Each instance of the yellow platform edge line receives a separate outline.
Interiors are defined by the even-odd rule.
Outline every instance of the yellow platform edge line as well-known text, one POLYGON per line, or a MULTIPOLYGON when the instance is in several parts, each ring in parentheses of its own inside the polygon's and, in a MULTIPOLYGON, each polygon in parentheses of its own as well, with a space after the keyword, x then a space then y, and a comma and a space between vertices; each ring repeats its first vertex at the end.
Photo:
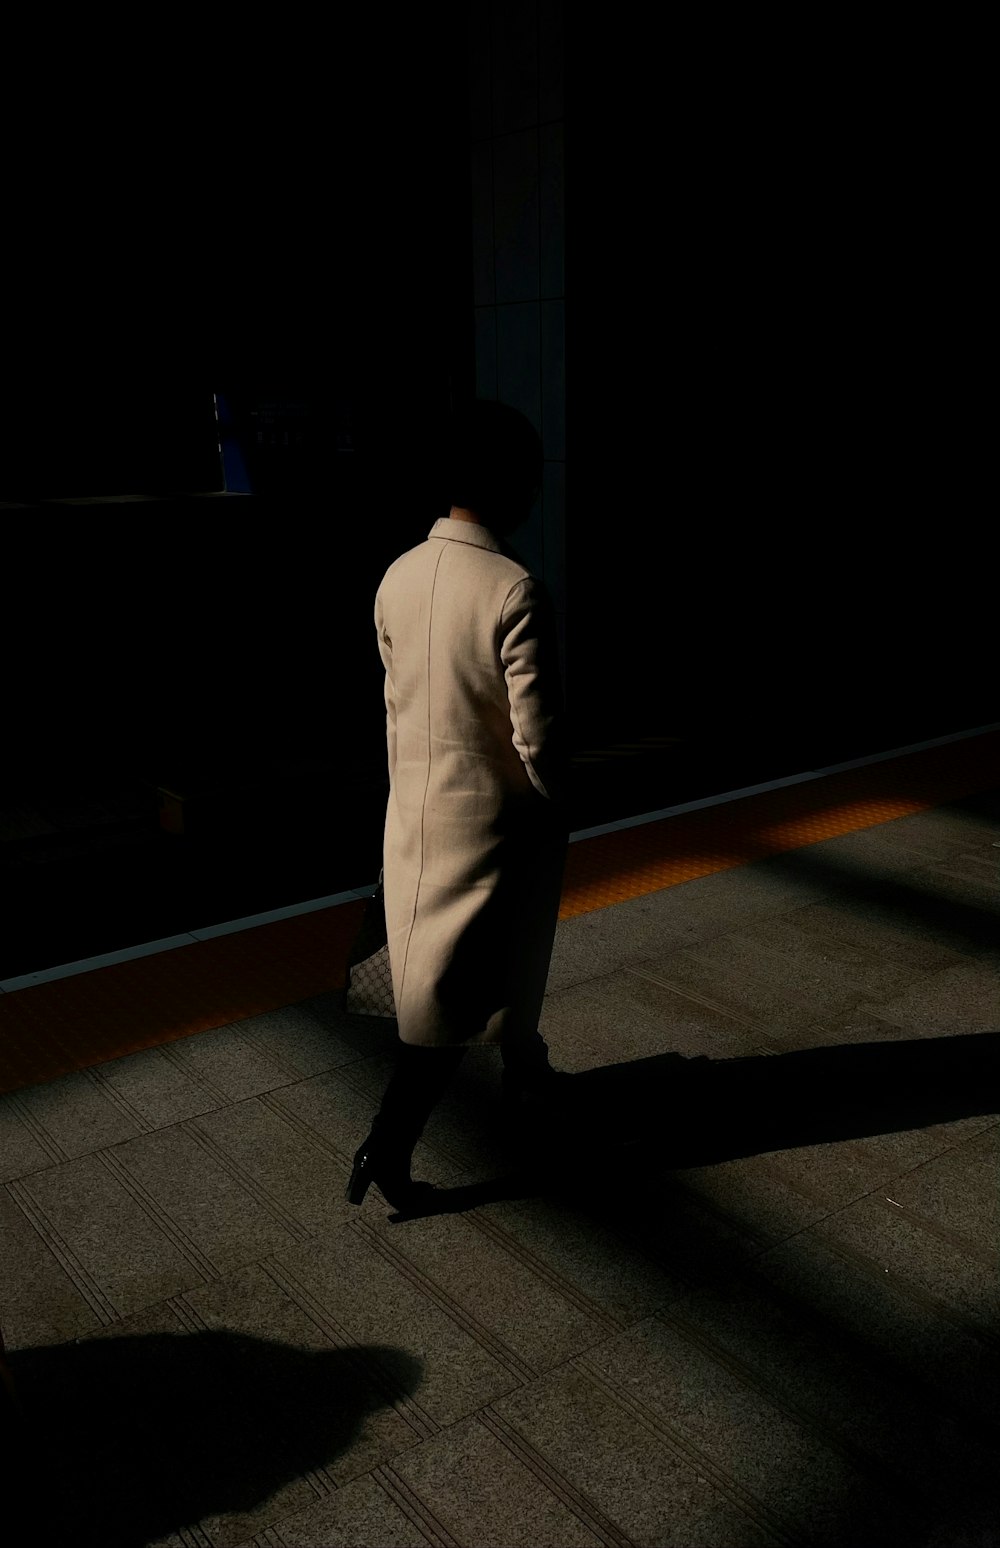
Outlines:
POLYGON ((755 830, 753 841, 722 850, 715 847, 700 853, 621 866, 615 877, 593 882, 569 882, 564 889, 558 916, 560 920, 571 918, 695 879, 733 869, 756 860, 871 827, 933 807, 933 800, 893 799, 853 802, 823 812, 799 815, 755 830))

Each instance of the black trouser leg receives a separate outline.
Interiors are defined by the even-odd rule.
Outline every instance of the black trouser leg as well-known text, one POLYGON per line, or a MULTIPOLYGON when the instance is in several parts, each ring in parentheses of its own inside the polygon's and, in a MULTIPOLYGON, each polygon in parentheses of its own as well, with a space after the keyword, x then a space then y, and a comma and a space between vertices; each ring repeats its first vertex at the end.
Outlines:
POLYGON ((501 1054, 505 1075, 514 1082, 523 1080, 528 1083, 546 1074, 550 1070, 548 1045, 536 1030, 531 1036, 506 1039, 501 1044, 501 1054))
POLYGON ((412 1182, 410 1174, 410 1163, 413 1150, 431 1112, 449 1083, 465 1053, 465 1047, 424 1048, 398 1042, 395 1066, 368 1136, 357 1152, 347 1190, 347 1200, 355 1205, 363 1203, 369 1184, 374 1181, 388 1201, 401 1211, 410 1208, 423 1196, 426 1185, 412 1182))
POLYGON ((397 1048, 396 1066, 385 1090, 372 1130, 388 1143, 411 1152, 419 1138, 431 1113, 447 1088, 466 1052, 465 1047, 423 1047, 400 1042, 397 1048))

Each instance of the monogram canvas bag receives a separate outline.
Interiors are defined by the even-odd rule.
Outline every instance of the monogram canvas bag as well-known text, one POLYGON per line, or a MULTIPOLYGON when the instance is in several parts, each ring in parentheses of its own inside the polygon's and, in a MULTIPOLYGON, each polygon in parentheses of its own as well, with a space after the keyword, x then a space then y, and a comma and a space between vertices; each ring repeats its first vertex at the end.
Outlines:
POLYGON ((377 887, 367 902, 361 925, 349 956, 345 994, 345 1009, 349 1014, 395 1018, 395 1007, 388 951, 382 878, 381 872, 377 887))

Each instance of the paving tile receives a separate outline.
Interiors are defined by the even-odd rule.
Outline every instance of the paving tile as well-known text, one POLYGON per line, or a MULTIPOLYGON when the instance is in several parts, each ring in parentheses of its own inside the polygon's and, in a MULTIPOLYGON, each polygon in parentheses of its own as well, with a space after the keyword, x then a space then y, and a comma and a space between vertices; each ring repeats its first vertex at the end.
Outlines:
POLYGON ((148 1337, 181 1336, 190 1332, 190 1321, 178 1309, 177 1298, 169 1298, 141 1308, 137 1311, 97 1328, 84 1336, 88 1340, 114 1339, 121 1340, 148 1337))
POLYGON ((844 885, 826 901, 840 919, 853 921, 860 930, 867 932, 872 943, 881 946, 897 961, 903 960, 901 949, 904 939, 910 950, 924 952, 928 969, 977 958, 988 952, 996 937, 988 917, 980 909, 972 909, 943 897, 938 886, 919 881, 912 871, 882 879, 868 875, 858 878, 855 886, 844 885))
POLYGON ((686 1166, 730 1154, 736 1133, 734 1109, 743 1105, 742 1067, 755 1068, 760 1061, 753 1053, 736 1060, 670 1052, 599 1064, 570 1072, 555 1088, 551 1103, 534 1118, 522 1113, 511 1135, 527 1146, 529 1161, 541 1157, 543 1178, 557 1180, 560 1191, 619 1193, 645 1172, 686 1166))
POLYGON ((822 1039, 788 1038, 781 1058, 713 1066, 707 1087, 727 1096, 734 1116, 742 1093, 744 1128, 761 1140, 756 1149, 776 1149, 810 1142, 845 1141, 874 1167, 873 1175, 903 1171, 955 1143, 954 1135, 977 1133, 997 1121, 990 1109, 1000 1101, 991 1088, 991 1072, 1000 1068, 1000 1034, 924 1036, 874 1017, 861 1016, 826 1027, 822 1039))
POLYGON ((686 1185, 687 1169, 636 1170, 628 1187, 592 1195, 587 1204, 587 1216, 622 1239, 630 1250, 647 1256, 670 1282, 688 1289, 732 1272, 733 1265, 756 1258, 767 1246, 767 1238, 752 1221, 734 1219, 686 1185))
MULTIPOLYGON (((61 1487, 46 1508, 44 1542, 218 1544, 225 1548, 320 1500, 334 1498, 337 1484, 327 1458, 341 1468, 349 1442, 359 1446, 365 1420, 377 1421, 386 1400, 360 1391, 351 1350, 301 1348, 223 1328, 186 1331, 166 1303, 95 1338, 46 1350, 31 1349, 13 1354, 30 1418, 45 1440, 44 1469, 61 1487)), ((386 1448, 368 1448, 376 1464, 386 1448)), ((230 1300, 225 1321, 233 1322, 234 1303, 230 1300)), ((325 1544, 323 1534, 304 1541, 325 1544)))
POLYGON ((968 956, 968 944, 950 922, 948 910, 927 912, 918 907, 905 890, 900 894, 893 889, 886 894, 877 888, 872 896, 861 889, 800 911, 795 917, 796 932, 810 933, 838 947, 845 945, 876 953, 885 964, 917 974, 960 963, 968 956))
POLYGON ((813 904, 798 911, 790 922, 790 933, 816 936, 820 941, 841 943, 877 954, 885 961, 918 974, 959 963, 965 954, 956 945, 925 937, 918 917, 889 914, 867 905, 863 897, 850 897, 831 902, 813 904))
MULTIPOLYGON (((793 1540, 839 1547, 846 1542, 877 1542, 881 1545, 911 1545, 918 1520, 906 1512, 902 1497, 884 1491, 839 1449, 783 1403, 765 1394, 745 1372, 671 1325, 668 1320, 651 1319, 610 1340, 585 1357, 584 1370, 595 1372, 607 1385, 607 1390, 623 1404, 633 1403, 702 1459, 707 1472, 729 1483, 736 1495, 757 1501, 770 1519, 783 1522, 793 1540)), ((512 1410, 519 1395, 507 1403, 512 1410)))
POLYGON ((609 1062, 609 1050, 605 1041, 596 1035, 592 1027, 582 1027, 575 1013, 575 1002, 562 997, 581 993, 586 986, 560 991, 544 1001, 539 1021, 539 1030, 549 1046, 551 1062, 560 1070, 574 1074, 602 1068, 609 1062))
POLYGON ((113 1100, 113 1091, 106 1091, 88 1071, 68 1075, 18 1093, 19 1101, 31 1116, 56 1142, 66 1159, 83 1155, 143 1132, 146 1126, 136 1114, 129 1112, 113 1100))
POLYGON ((338 1486, 419 1443, 427 1425, 407 1422, 405 1399, 420 1385, 421 1369, 395 1345, 374 1347, 356 1343, 305 1298, 295 1299, 263 1265, 250 1265, 207 1287, 186 1293, 182 1301, 206 1328, 262 1340, 279 1368, 276 1396, 294 1397, 297 1417, 288 1419, 288 1427, 306 1426, 323 1455, 314 1460, 338 1486), (281 1371, 283 1347, 302 1369, 294 1379, 281 1371), (316 1357, 308 1362, 298 1358, 307 1351, 316 1357))
POLYGON ((896 1195, 904 1190, 893 1183, 823 1221, 822 1240, 835 1244, 839 1243, 879 1264, 889 1276, 919 1288, 954 1310, 989 1337, 995 1332, 997 1307, 1000 1303, 1000 1259, 996 1251, 996 1230, 981 1232, 966 1238, 947 1221, 938 1230, 931 1219, 911 1209, 902 1209, 896 1195))
MULTIPOLYGON (((427 1127, 422 1146, 417 1149, 412 1176, 421 1179, 430 1179, 432 1170, 423 1163, 422 1157, 433 1153, 436 1158, 437 1186, 446 1189, 467 1189, 476 1187, 502 1191, 506 1185, 517 1186, 511 1151, 500 1130, 474 1132, 460 1115, 453 1128, 447 1123, 447 1112, 441 1112, 436 1123, 427 1127)), ((470 1207, 482 1201, 479 1197, 469 1196, 458 1201, 453 1212, 470 1207)))
POLYGON ((968 1035, 1000 1030, 1000 1013, 998 1009, 998 977, 996 963, 987 960, 962 963, 912 982, 896 996, 881 999, 876 1009, 879 1017, 905 1028, 914 1036, 968 1035))
MULTIPOLYGON (((964 1134, 966 1121, 962 1121, 953 1134, 953 1125, 945 1123, 924 1125, 918 1128, 854 1137, 850 1141, 852 1151, 869 1170, 870 1185, 882 1186, 890 1180, 903 1175, 933 1156, 953 1147, 964 1134)), ((970 1133, 978 1132, 992 1122, 989 1118, 980 1117, 968 1120, 970 1133)))
POLYGON ((967 849, 974 840, 975 829, 958 822, 951 825, 943 824, 939 812, 920 813, 828 839, 812 847, 820 859, 845 869, 861 871, 868 878, 903 875, 967 849))
MULTIPOLYGON (((829 1018, 865 1001, 869 1010, 865 986, 853 977, 853 965, 824 963, 812 948, 797 954, 784 948, 792 942, 779 933, 771 942, 739 930, 687 951, 641 963, 641 970, 665 986, 704 997, 719 1010, 779 1036, 806 1021, 829 1018)), ((881 997, 911 986, 916 990, 940 975, 942 970, 923 975, 914 986, 914 974, 895 967, 871 986, 881 997)))
MULTIPOLYGON (((355 1152, 368 1133, 377 1103, 372 1097, 361 1093, 335 1072, 330 1072, 279 1090, 272 1094, 273 1102, 297 1123, 312 1131, 349 1165, 355 1152)), ((446 1182, 454 1178, 455 1168, 442 1159, 427 1145, 421 1142, 414 1151, 413 1174, 433 1183, 446 1182)))
POLYGON ((936 1137, 932 1153, 936 1155, 955 1148, 966 1140, 985 1132, 996 1125, 996 1115, 974 1114, 964 1119, 954 1119, 931 1126, 925 1131, 927 1135, 936 1137))
POLYGON ((870 1359, 885 1367, 897 1379, 905 1379, 928 1391, 944 1414, 963 1416, 969 1424, 995 1426, 1000 1422, 1000 1366, 994 1346, 977 1336, 974 1327, 947 1316, 933 1299, 914 1293, 904 1280, 888 1273, 880 1252, 848 1250, 845 1240, 826 1239, 826 1225, 812 1228, 756 1260, 759 1278, 810 1308, 832 1328, 842 1327, 868 1347, 870 1359))
POLYGON ((903 929, 913 943, 966 958, 996 957, 996 907, 995 884, 966 884, 932 868, 905 871, 880 879, 876 876, 859 876, 855 890, 837 898, 837 907, 869 923, 873 933, 886 932, 890 938, 903 929))
POLYGON ((918 1033, 912 1028, 884 1018, 877 1007, 851 1006, 822 1019, 811 1022, 805 1019, 782 1028, 769 1028, 770 1037, 784 1051, 809 1048, 911 1041, 918 1033))
MULTIPOLYGON (((824 1200, 820 1191, 811 1187, 804 1190, 797 1186, 795 1176, 782 1169, 774 1154, 750 1156, 709 1166, 684 1169, 683 1183, 704 1203, 721 1211, 736 1224, 769 1243, 781 1241, 825 1217, 835 1205, 824 1200)), ((828 1147, 809 1147, 806 1156, 828 1147)))
MULTIPOLYGON (((813 844, 774 855, 767 853, 760 859, 749 853, 744 864, 731 871, 718 873, 703 880, 718 891, 722 908, 728 920, 727 931, 743 923, 783 915, 792 917, 799 908, 827 898, 830 890, 826 867, 815 865, 820 845, 813 844)), ((769 842, 765 837, 764 848, 769 850, 769 842)))
MULTIPOLYGON (((388 1487, 383 1487, 376 1478, 365 1476, 350 1482, 329 1497, 303 1510, 282 1518, 280 1522, 280 1539, 287 1548, 356 1548, 368 1544, 382 1548, 427 1548, 429 1538, 393 1499, 388 1487)), ((239 1548, 261 1548, 260 1538, 239 1548)))
POLYGON ((995 851, 978 851, 953 855, 946 860, 927 868, 920 873, 919 881, 932 886, 948 899, 956 903, 980 909, 995 919, 997 915, 997 857, 995 851))
POLYGON ((123 1105, 148 1127, 156 1128, 180 1121, 218 1106, 224 1099, 184 1073, 162 1049, 144 1051, 108 1062, 95 1068, 95 1077, 110 1089, 123 1105))
POLYGON ((894 1489, 910 1492, 930 1509, 940 1509, 961 1493, 972 1491, 993 1471, 990 1440, 939 1409, 933 1393, 891 1373, 872 1356, 867 1343, 842 1324, 832 1324, 816 1314, 810 1304, 780 1294, 748 1268, 673 1305, 663 1317, 678 1333, 707 1347, 781 1405, 803 1416, 820 1433, 859 1458, 860 1466, 884 1470, 894 1489))
POLYGON ((959 960, 957 954, 917 947, 902 961, 898 940, 894 950, 888 949, 882 931, 852 932, 840 928, 830 919, 826 929, 814 929, 813 910, 801 910, 788 919, 760 921, 741 932, 738 943, 750 942, 750 950, 768 954, 767 968, 778 985, 809 986, 810 997, 815 988, 822 997, 822 1010, 826 1016, 863 999, 869 1003, 891 995, 913 980, 959 960), (802 928, 802 918, 808 918, 807 926, 802 928))
POLYGON ((665 901, 670 893, 664 892, 627 900, 609 907, 561 921, 557 930, 547 981, 547 992, 551 993, 592 978, 616 971, 632 960, 680 949, 689 944, 690 932, 674 910, 670 910, 672 923, 664 921, 665 901))
POLYGON ((197 1354, 185 1355, 189 1342, 166 1302, 95 1334, 11 1353, 11 1367, 23 1406, 31 1446, 18 1459, 17 1482, 25 1485, 32 1528, 14 1526, 16 1492, 5 1477, 5 1522, 11 1543, 78 1544, 85 1548, 159 1540, 168 1527, 191 1519, 191 1509, 210 1469, 225 1471, 218 1458, 226 1443, 206 1431, 218 1398, 211 1388, 216 1371, 206 1366, 197 1371, 197 1354), (192 1469, 192 1440, 196 1433, 204 1445, 192 1469))
POLYGON ((371 1034, 352 1025, 344 1014, 325 996, 245 1019, 233 1024, 241 1037, 252 1043, 297 1077, 316 1075, 357 1058, 371 1034))
POLYGON ((626 968, 546 997, 539 1028, 553 1051, 553 1061, 568 1071, 592 1069, 606 1063, 622 1063, 663 1053, 710 1056, 720 1058, 745 1056, 762 1045, 745 1024, 683 994, 679 994, 653 976, 626 968))
POLYGON ((927 1162, 892 1183, 892 1196, 897 1203, 917 1215, 921 1215, 945 1229, 966 1237, 973 1243, 997 1243, 1000 1239, 1000 1189, 997 1184, 1000 1155, 1000 1124, 996 1124, 927 1162))
POLYGON ((65 1491, 57 1505, 72 1513, 73 1523, 46 1541, 74 1542, 79 1500, 94 1502, 82 1515, 90 1530, 80 1534, 84 1543, 145 1543, 175 1529, 185 1541, 226 1546, 334 1489, 321 1464, 353 1420, 341 1410, 342 1395, 329 1364, 338 1352, 320 1355, 221 1330, 188 1330, 176 1323, 173 1332, 121 1332, 56 1350, 60 1367, 47 1369, 35 1360, 29 1376, 33 1401, 49 1396, 44 1412, 48 1464, 65 1491), (107 1513, 106 1533, 99 1536, 95 1524, 107 1513))
MULTIPOLYGON (((285 1514, 299 1510, 330 1490, 321 1476, 283 1478, 282 1474, 297 1467, 294 1461, 283 1462, 285 1437, 276 1431, 277 1412, 272 1410, 264 1431, 267 1443, 258 1450, 254 1443, 260 1433, 259 1427, 247 1435, 245 1424, 231 1424, 225 1429, 229 1453, 221 1487, 215 1492, 224 1499, 246 1500, 235 1508, 203 1511, 194 1525, 215 1548, 229 1548, 256 1531, 265 1531, 285 1514), (246 1452, 244 1456, 233 1455, 234 1443, 245 1437, 246 1452)), ((189 1526, 182 1538, 186 1548, 192 1539, 189 1526)))
POLYGON ((880 1150, 872 1142, 860 1139, 781 1150, 771 1157, 771 1166, 803 1194, 810 1194, 826 1207, 827 1215, 842 1208, 875 1189, 907 1187, 905 1179, 912 1171, 914 1162, 921 1170, 933 1162, 926 1156, 918 1161, 923 1137, 930 1159, 941 1146, 941 1138, 935 1144, 925 1135, 917 1134, 914 1145, 898 1151, 905 1163, 899 1167, 892 1149, 880 1150))
POLYGON ((954 849, 965 850, 975 846, 986 846, 1000 837, 1000 818, 978 810, 973 802, 956 802, 918 812, 868 831, 884 833, 889 844, 902 840, 907 843, 924 841, 954 849))
MULTIPOLYGON (((463 1169, 464 1179, 494 1177, 509 1169, 510 1155, 505 1138, 501 1100, 501 1079, 502 1065, 498 1048, 470 1048, 454 1079, 430 1117, 423 1134, 425 1143, 447 1161, 463 1169)), ((551 1058, 557 1060, 557 1051, 551 1050, 551 1058)))
MULTIPOLYGON (((197 1524, 208 1540, 217 1548, 229 1548, 246 1539, 247 1535, 268 1530, 275 1521, 280 1521, 284 1515, 296 1513, 315 1500, 319 1491, 311 1479, 295 1477, 268 1491, 257 1503, 238 1510, 209 1512, 202 1515, 197 1524)), ((248 1497, 261 1492, 247 1466, 245 1476, 239 1480, 243 1493, 248 1497)))
POLYGON ((444 1215, 394 1224, 384 1220, 375 1223, 374 1230, 510 1349, 536 1371, 543 1371, 588 1347, 607 1334, 607 1321, 581 1306, 575 1296, 562 1293, 559 1284, 540 1264, 519 1254, 515 1239, 488 1230, 478 1228, 479 1215, 471 1221, 457 1215, 444 1215))
MULTIPOLYGON (((510 1126, 505 1117, 501 1094, 502 1065, 498 1049, 476 1047, 468 1049, 463 1063, 430 1116, 415 1154, 414 1175, 452 1185, 465 1186, 475 1182, 497 1181, 511 1173, 514 1160, 510 1126)), ((372 1083, 379 1092, 384 1088, 384 1078, 372 1083)), ((559 1050, 550 1049, 552 1060, 558 1063, 559 1050)))
MULTIPOLYGON (((807 870, 790 865, 784 856, 697 878, 649 895, 658 927, 683 936, 686 945, 707 941, 761 918, 789 915, 810 903, 825 901, 827 890, 822 877, 815 881, 807 870)), ((623 903, 601 911, 598 918, 609 912, 614 920, 618 909, 631 904, 623 903)))
POLYGON ((685 1292, 687 1281, 645 1253, 595 1216, 554 1199, 535 1198, 497 1203, 476 1210, 470 1218, 486 1238, 506 1247, 509 1254, 522 1253, 567 1296, 575 1299, 597 1319, 603 1316, 621 1324, 646 1315, 685 1292))
POLYGON ((897 1143, 880 1147, 874 1142, 853 1139, 782 1148, 706 1167, 685 1169, 684 1183, 728 1212, 745 1217, 763 1234, 783 1236, 841 1210, 875 1189, 896 1188, 900 1178, 948 1145, 941 1134, 918 1133, 914 1135, 889 1135, 884 1138, 897 1143))
POLYGON ((457 1542, 492 1548, 536 1548, 540 1544, 580 1548, 603 1541, 580 1516, 587 1511, 587 1501, 575 1501, 573 1492, 561 1487, 562 1499, 550 1487, 541 1468, 533 1467, 505 1441, 501 1425, 493 1429, 473 1417, 426 1441, 397 1461, 393 1470, 457 1542))
POLYGON ((255 1099, 228 1106, 190 1121, 190 1126, 221 1152, 249 1183, 258 1185, 309 1232, 321 1231, 349 1220, 354 1209, 345 1198, 349 1169, 323 1146, 314 1132, 298 1126, 283 1109, 255 1099))
MULTIPOLYGON (((342 1486, 417 1444, 427 1427, 415 1430, 402 1415, 404 1406, 390 1389, 405 1381, 415 1388, 420 1374, 398 1348, 366 1348, 340 1341, 332 1323, 324 1328, 261 1267, 252 1265, 189 1295, 180 1296, 124 1321, 105 1335, 122 1343, 122 1360, 131 1338, 137 1383, 147 1371, 158 1401, 145 1420, 164 1429, 150 1464, 162 1470, 176 1451, 169 1430, 190 1409, 190 1428, 205 1439, 217 1477, 170 1480, 159 1494, 186 1522, 223 1548, 257 1533, 332 1497, 342 1486), (173 1354, 164 1352, 164 1339, 143 1343, 137 1337, 173 1332, 173 1354), (393 1383, 380 1376, 378 1361, 392 1360, 393 1383)), ((179 1539, 186 1543, 205 1540, 196 1534, 179 1539)), ((321 1534, 311 1541, 326 1544, 321 1534)))
POLYGON ((38 1130, 30 1107, 22 1102, 25 1092, 20 1092, 16 1099, 9 1096, 0 1098, 0 1182, 43 1169, 54 1162, 66 1159, 65 1155, 44 1129, 38 1130))
POLYGON ((70 1266, 75 1278, 92 1288, 94 1302, 111 1308, 111 1315, 126 1314, 210 1278, 203 1259, 185 1243, 169 1234, 158 1212, 125 1188, 96 1155, 79 1159, 31 1176, 18 1185, 39 1212, 36 1228, 70 1266))
POLYGON ((285 1215, 277 1201, 272 1202, 259 1190, 250 1193, 223 1163, 198 1143, 194 1134, 176 1126, 118 1145, 108 1157, 126 1186, 137 1183, 143 1196, 166 1219, 177 1238, 223 1273, 288 1245, 303 1233, 296 1230, 297 1222, 285 1215))
MULTIPOLYGON (((0 1257, 0 1327, 8 1351, 32 1345, 57 1343, 83 1335, 114 1315, 113 1308, 89 1293, 89 1286, 78 1277, 77 1281, 5 1187, 0 1187, 0 1240, 4 1245, 0 1257)), ((30 1197, 25 1203, 31 1209, 30 1197)))
POLYGON ((604 1386, 572 1365, 562 1368, 491 1404, 514 1448, 520 1445, 589 1502, 627 1541, 673 1548, 719 1548, 728 1543, 750 1548, 779 1541, 778 1522, 759 1509, 750 1497, 731 1488, 723 1475, 705 1465, 698 1453, 680 1443, 665 1426, 650 1424, 644 1413, 615 1401, 604 1386))
POLYGON ((372 1098, 360 1092, 333 1072, 325 1072, 272 1093, 272 1103, 298 1124, 314 1133, 348 1163, 369 1129, 374 1111, 372 1098))
POLYGON ((298 1078, 297 1073, 262 1051, 254 1040, 240 1035, 241 1022, 205 1031, 171 1045, 168 1051, 174 1063, 194 1079, 227 1101, 236 1101, 268 1091, 298 1078))
MULTIPOLYGON (((338 1078, 354 1092, 366 1093, 371 1112, 376 1108, 388 1081, 395 1068, 397 1040, 394 1038, 391 1044, 383 1044, 381 1040, 376 1040, 362 1052, 357 1055, 352 1063, 338 1072, 338 1078)), ((330 1089, 338 1089, 334 1081, 330 1089)))
POLYGON ((434 1287, 387 1258, 372 1239, 362 1240, 353 1228, 345 1228, 276 1256, 276 1264, 306 1296, 312 1297, 349 1337, 359 1343, 401 1346, 409 1367, 415 1359, 423 1369, 416 1400, 437 1426, 451 1424, 523 1379, 510 1359, 482 1329, 471 1332, 456 1319, 455 1310, 434 1293, 434 1287))

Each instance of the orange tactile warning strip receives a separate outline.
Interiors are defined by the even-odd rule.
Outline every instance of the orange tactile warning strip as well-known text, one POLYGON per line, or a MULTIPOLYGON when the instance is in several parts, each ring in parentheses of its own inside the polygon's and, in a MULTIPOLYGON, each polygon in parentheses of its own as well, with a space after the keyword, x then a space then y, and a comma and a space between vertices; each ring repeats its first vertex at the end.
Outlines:
POLYGON ((360 924, 363 903, 351 902, 0 995, 0 1095, 5 1093, 296 1002, 343 985, 347 952, 360 924))
MULTIPOLYGON (((0 1095, 343 987, 346 956, 361 919, 363 903, 351 902, 0 995, 0 1095)), ((1000 785, 1000 733, 990 733, 577 842, 570 846, 560 916, 566 919, 640 895, 883 822, 1000 785)))
POLYGON ((992 732, 796 785, 788 786, 577 843, 570 847, 559 918, 568 918, 683 882, 904 816, 1000 784, 1000 733, 992 732))

